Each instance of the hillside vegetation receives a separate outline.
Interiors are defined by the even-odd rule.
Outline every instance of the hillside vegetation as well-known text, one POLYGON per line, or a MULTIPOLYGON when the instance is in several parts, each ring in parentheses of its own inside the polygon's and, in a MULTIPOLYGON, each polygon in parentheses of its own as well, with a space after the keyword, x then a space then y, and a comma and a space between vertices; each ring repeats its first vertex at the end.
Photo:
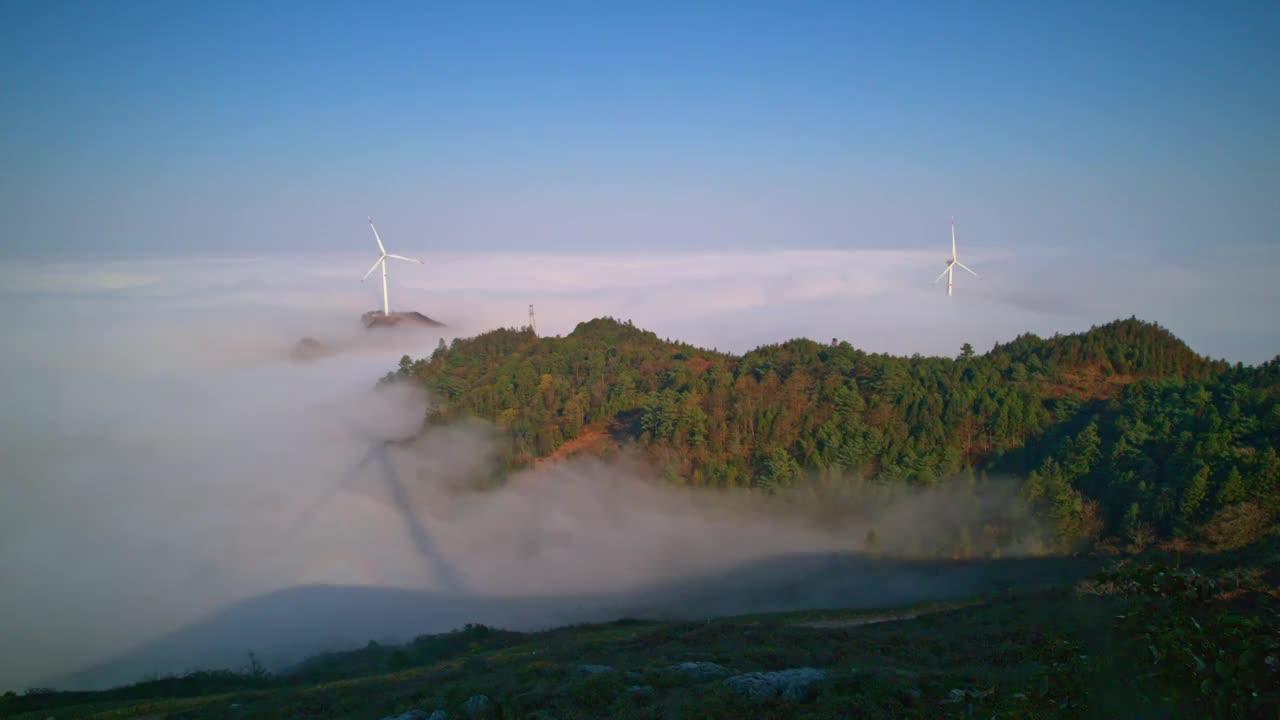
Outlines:
MULTIPOLYGON (((1280 512, 1280 358, 1251 368, 1205 359, 1160 326, 1131 318, 1048 340, 1028 333, 979 355, 966 345, 956 358, 875 355, 834 340, 829 344, 799 339, 733 356, 662 339, 627 322, 603 318, 579 324, 569 336, 539 338, 529 330, 503 329, 438 347, 430 358, 406 358, 383 381, 413 379, 439 398, 427 420, 438 425, 470 415, 494 421, 503 432, 502 462, 507 469, 526 467, 585 434, 610 434, 616 445, 637 449, 671 482, 698 487, 746 487, 778 493, 815 478, 829 488, 864 480, 924 487, 958 475, 979 492, 989 473, 1022 478, 1022 494, 1052 529, 1049 549, 1068 551, 1103 536, 1137 548, 1158 540, 1194 541, 1216 548, 1238 547, 1260 536, 1280 512)), ((975 533, 1000 534, 1000 528, 966 528, 961 543, 967 553, 975 533)))
POLYGON ((1238 551, 1206 557, 1151 553, 1140 560, 1126 559, 1071 587, 1004 592, 954 602, 876 610, 829 610, 730 617, 694 622, 623 621, 524 634, 475 625, 399 645, 368 644, 364 649, 320 655, 288 671, 269 673, 250 662, 242 672, 208 671, 152 680, 104 692, 33 691, 0 696, 0 716, 31 720, 83 718, 223 719, 328 718, 363 720, 450 718, 530 719, 825 718, 972 718, 1076 720, 1082 718, 1275 718, 1280 710, 1280 656, 1279 548, 1273 538, 1238 551), (784 691, 762 682, 778 671, 794 680, 784 691))

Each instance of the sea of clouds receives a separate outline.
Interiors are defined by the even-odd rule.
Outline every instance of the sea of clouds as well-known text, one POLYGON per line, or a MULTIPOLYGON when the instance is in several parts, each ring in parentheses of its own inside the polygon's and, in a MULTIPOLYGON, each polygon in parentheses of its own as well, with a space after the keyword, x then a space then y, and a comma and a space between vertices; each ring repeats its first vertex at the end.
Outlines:
MULTIPOLYGON (((958 276, 955 298, 930 282, 943 267, 941 254, 898 251, 797 251, 645 254, 452 254, 390 266, 392 307, 420 311, 447 324, 441 331, 369 332, 358 317, 381 303, 376 276, 361 284, 368 257, 260 258, 0 263, 0 579, 1 690, 56 680, 144 645, 241 601, 305 585, 399 588, 490 597, 629 592, 715 572, 781 553, 857 549, 863 536, 752 506, 711 503, 648 485, 640 469, 577 464, 482 496, 456 491, 490 456, 484 427, 456 428, 403 448, 379 451, 381 441, 413 436, 428 400, 410 388, 375 391, 374 383, 404 355, 425 356, 440 340, 523 324, 533 302, 541 335, 569 333, 578 322, 606 314, 696 345, 738 352, 795 337, 840 338, 868 351, 954 355, 966 341, 981 351, 1022 332, 1065 333, 1134 314, 1166 325, 1202 353, 1254 363, 1276 354, 1277 320, 1262 309, 1280 305, 1280 294, 1260 266, 1144 267, 1141 262, 1075 267, 1050 254, 1026 259, 987 248, 963 259, 983 277, 958 276), (316 338, 339 352, 319 360, 298 363, 291 352, 302 337, 316 338)), ((194 646, 80 684, 90 685, 234 660, 251 638, 212 654, 194 646)), ((319 619, 307 636, 338 645, 356 638, 324 635, 319 619)), ((450 629, 418 624, 404 634, 450 629)), ((550 616, 520 616, 520 623, 549 622, 550 616)))

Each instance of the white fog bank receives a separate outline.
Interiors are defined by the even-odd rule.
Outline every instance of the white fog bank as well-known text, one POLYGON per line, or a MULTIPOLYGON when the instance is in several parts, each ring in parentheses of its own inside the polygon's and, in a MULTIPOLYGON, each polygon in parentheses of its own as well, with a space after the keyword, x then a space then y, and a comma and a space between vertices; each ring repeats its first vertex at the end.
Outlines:
MULTIPOLYGON (((864 350, 951 355, 967 341, 982 349, 1024 331, 1073 331, 1130 314, 1163 323, 1204 353, 1255 362, 1275 354, 1276 322, 1258 309, 1279 304, 1273 285, 1254 281, 1259 269, 1208 272, 1199 286, 1180 285, 1174 270, 1126 276, 1126 268, 1098 268, 1087 293, 1049 276, 1015 281, 1000 271, 1016 265, 1007 255, 972 253, 983 279, 961 278, 952 302, 930 281, 940 268, 938 252, 789 252, 667 256, 444 256, 423 267, 392 266, 392 305, 446 322, 444 331, 365 332, 358 316, 379 303, 377 286, 358 283, 365 258, 257 259, 0 266, 0 470, 0 638, 0 689, 18 689, 97 665, 245 602, 301 587, 393 588, 486 599, 442 606, 435 615, 407 614, 396 628, 352 619, 345 633, 323 612, 296 633, 319 644, 361 643, 360 633, 441 631, 469 621, 525 623, 608 616, 603 610, 571 614, 556 597, 607 596, 607 607, 652 606, 651 589, 707 577, 777 555, 857 549, 861 534, 736 502, 705 502, 649 484, 641 471, 577 462, 482 496, 456 490, 485 467, 490 445, 483 425, 448 429, 403 448, 380 449, 382 440, 410 437, 420 425, 426 399, 406 387, 375 392, 374 383, 404 355, 425 356, 440 340, 524 323, 528 303, 536 303, 540 333, 564 334, 580 321, 608 314, 698 345, 736 351, 797 336, 846 339, 864 350), (290 358, 301 337, 314 337, 341 352, 306 364, 290 358)), ((229 647, 174 646, 128 670, 177 672, 196 662, 230 662, 250 648, 269 658, 272 648, 231 637, 229 647)), ((708 598, 705 610, 786 606, 775 596, 697 587, 676 598, 708 598)), ((901 576, 884 582, 880 599, 907 599, 942 589, 901 576)), ((849 585, 802 601, 871 602, 849 585)))

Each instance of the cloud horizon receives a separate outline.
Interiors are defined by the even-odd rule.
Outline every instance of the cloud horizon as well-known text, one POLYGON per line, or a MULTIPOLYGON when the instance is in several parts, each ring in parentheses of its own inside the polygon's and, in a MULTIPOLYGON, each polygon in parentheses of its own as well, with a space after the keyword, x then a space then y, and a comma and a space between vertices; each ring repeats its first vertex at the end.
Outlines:
MULTIPOLYGON (((1269 282, 1269 266, 1246 254, 1191 263, 1133 258, 1088 263, 1063 252, 1018 253, 1001 247, 961 247, 961 259, 982 275, 958 277, 954 298, 946 298, 944 283, 933 283, 946 252, 911 250, 759 250, 646 253, 487 252, 430 254, 424 267, 400 263, 389 268, 392 306, 420 311, 447 324, 449 337, 526 324, 528 304, 535 304, 541 333, 562 336, 580 322, 605 315, 627 320, 671 339, 740 354, 759 346, 804 337, 823 342, 836 337, 868 352, 953 356, 966 341, 981 352, 1029 331, 1047 337, 1133 316, 1165 326, 1203 356, 1254 365, 1280 354, 1280 321, 1265 309, 1280 303, 1280 288, 1269 282)), ((111 308, 142 327, 166 305, 194 327, 223 310, 242 309, 245 329, 285 320, 296 333, 323 332, 319 318, 340 328, 342 314, 352 317, 381 306, 378 277, 359 282, 372 253, 315 256, 311 258, 239 257, 90 262, 0 261, 0 297, 20 325, 58 323, 78 328, 94 311, 111 308), (53 318, 52 309, 72 310, 53 318)))

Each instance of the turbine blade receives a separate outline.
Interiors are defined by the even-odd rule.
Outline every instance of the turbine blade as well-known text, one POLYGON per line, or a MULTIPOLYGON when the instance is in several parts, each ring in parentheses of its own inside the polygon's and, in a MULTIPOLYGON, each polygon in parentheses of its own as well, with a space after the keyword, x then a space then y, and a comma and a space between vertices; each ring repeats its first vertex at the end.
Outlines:
POLYGON ((398 259, 411 262, 415 262, 420 264, 424 264, 424 261, 395 254, 387 254, 386 257, 398 259))
POLYGON ((969 273, 979 278, 978 274, 971 269, 961 263, 957 262, 954 264, 969 272, 969 273))
POLYGON ((365 274, 361 279, 362 283, 372 272, 377 269, 379 265, 385 260, 381 256, 365 274))
POLYGON ((371 217, 369 219, 369 223, 381 252, 384 256, 386 253, 385 248, 376 229, 373 224, 371 217))
POLYGON ((948 274, 951 269, 949 265, 948 268, 943 271, 934 281, 935 284, 948 274))
POLYGON ((951 220, 951 229, 952 251, 952 259, 955 260, 957 256, 956 247, 955 225, 954 216, 951 220))

